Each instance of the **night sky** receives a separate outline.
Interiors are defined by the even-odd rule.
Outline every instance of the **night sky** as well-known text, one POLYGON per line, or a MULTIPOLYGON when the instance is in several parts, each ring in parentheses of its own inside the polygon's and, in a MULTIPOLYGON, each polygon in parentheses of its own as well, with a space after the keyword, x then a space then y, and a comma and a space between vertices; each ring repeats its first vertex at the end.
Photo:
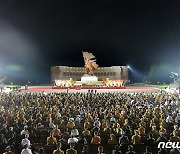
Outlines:
POLYGON ((0 0, 0 74, 5 74, 12 78, 33 81, 50 81, 50 67, 55 65, 78 66, 84 66, 82 51, 86 50, 93 53, 96 56, 99 66, 109 66, 130 65, 133 69, 137 71, 140 77, 147 74, 152 64, 166 63, 180 66, 180 1, 170 0, 160 0, 162 1, 154 0, 149 1, 143 0, 90 0, 32 0, 0 0))

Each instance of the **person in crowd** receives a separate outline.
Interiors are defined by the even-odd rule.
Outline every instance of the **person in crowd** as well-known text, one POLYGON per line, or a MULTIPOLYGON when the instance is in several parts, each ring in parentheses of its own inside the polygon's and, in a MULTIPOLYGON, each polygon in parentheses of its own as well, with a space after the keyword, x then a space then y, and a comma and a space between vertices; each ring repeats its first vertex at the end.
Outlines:
POLYGON ((101 123, 97 117, 96 120, 94 122, 93 126, 96 127, 100 128, 101 124, 101 123))
POLYGON ((122 153, 121 150, 117 144, 112 151, 112 154, 121 154, 122 153))
POLYGON ((175 122, 177 125, 180 121, 180 113, 178 113, 176 117, 175 115, 175 122))
POLYGON ((158 154, 168 154, 168 153, 167 149, 163 148, 161 148, 158 150, 158 154))
POLYGON ((99 146, 98 149, 98 154, 106 154, 104 152, 104 148, 101 146, 99 146))
POLYGON ((180 142, 180 137, 178 136, 176 131, 173 131, 171 138, 170 136, 170 141, 173 142, 180 142))
POLYGON ((94 136, 91 141, 91 144, 100 144, 101 142, 101 138, 102 137, 98 136, 98 132, 96 130, 94 133, 94 136))
POLYGON ((167 133, 166 129, 162 124, 160 127, 159 133, 166 135, 167 135, 167 133))
POLYGON ((171 124, 172 122, 173 124, 173 119, 171 115, 168 115, 166 119, 166 122, 171 124))
POLYGON ((151 149, 149 146, 146 146, 146 151, 142 154, 152 154, 151 149))
POLYGON ((14 154, 14 152, 12 150, 10 146, 7 146, 4 153, 2 154, 14 154))
POLYGON ((55 137, 53 137, 53 132, 51 130, 50 135, 47 139, 47 145, 56 145, 57 143, 57 141, 55 137))
POLYGON ((180 127, 177 126, 179 125, 174 125, 174 128, 173 132, 174 132, 178 135, 180 135, 180 127))
POLYGON ((128 152, 127 150, 126 154, 136 154, 136 152, 134 150, 132 145, 129 145, 128 148, 128 152))
POLYGON ((84 145, 83 147, 82 154, 91 154, 90 150, 89 149, 88 145, 84 145))
POLYGON ((75 145, 76 144, 72 143, 70 145, 70 149, 68 149, 66 150, 66 154, 77 154, 77 150, 74 149, 75 145))
POLYGON ((23 127, 25 128, 21 131, 21 135, 29 135, 28 127, 26 126, 23 127))
POLYGON ((7 135, 7 139, 9 144, 15 144, 16 140, 16 133, 13 129, 13 127, 10 127, 7 135))
POLYGON ((112 145, 116 145, 117 144, 117 140, 115 135, 114 134, 110 134, 110 139, 108 140, 108 144, 112 145))
POLYGON ((44 149, 45 148, 41 148, 39 149, 37 154, 45 154, 44 149))
POLYGON ((146 135, 145 134, 145 129, 143 125, 141 123, 138 130, 140 136, 146 135))
POLYGON ((28 140, 29 136, 30 135, 26 134, 24 139, 22 139, 21 144, 22 146, 27 145, 28 148, 30 148, 31 144, 29 138, 28 140))
POLYGON ((91 132, 88 130, 89 129, 85 127, 82 133, 82 134, 84 137, 91 136, 91 132))
POLYGON ((176 148, 174 148, 170 150, 170 154, 180 154, 180 150, 176 148))
POLYGON ((52 117, 50 117, 49 124, 49 128, 53 130, 53 129, 57 128, 56 127, 52 119, 52 117))
POLYGON ((132 137, 132 143, 135 144, 139 144, 141 140, 141 136, 139 134, 137 130, 136 131, 135 129, 134 134, 132 137))
POLYGON ((61 150, 61 145, 60 141, 57 145, 57 149, 53 151, 53 154, 64 154, 64 152, 65 151, 61 150))
POLYGON ((153 138, 153 134, 149 134, 149 138, 147 140, 146 144, 152 148, 155 144, 155 138, 153 138))
POLYGON ((73 144, 71 143, 75 144, 78 143, 79 139, 76 137, 71 136, 68 140, 68 144, 73 144))
MULTIPOLYGON (((3 133, 5 137, 8 133, 8 131, 7 124, 5 122, 4 124, 2 123, 3 124, 0 130, 0 132, 2 135, 3 133)), ((3 122, 5 117, 1 117, 2 122, 3 122)))
POLYGON ((67 128, 70 130, 72 130, 75 126, 74 119, 72 118, 70 118, 67 124, 67 128))
POLYGON ((22 148, 21 154, 32 154, 32 153, 31 149, 28 148, 28 144, 25 144, 23 150, 22 148))
POLYGON ((76 137, 80 136, 79 135, 79 133, 78 129, 75 129, 71 130, 71 136, 76 137))
POLYGON ((167 142, 168 141, 165 135, 161 133, 160 134, 160 135, 156 142, 158 143, 161 142, 167 142))
POLYGON ((8 141, 4 136, 4 134, 0 134, 0 144, 7 144, 8 142, 8 141))
POLYGON ((56 125, 56 127, 53 131, 53 136, 55 137, 60 136, 61 131, 60 130, 58 127, 58 125, 56 125))
POLYGON ((155 125, 152 126, 152 131, 151 132, 155 138, 156 140, 159 136, 159 134, 155 125))

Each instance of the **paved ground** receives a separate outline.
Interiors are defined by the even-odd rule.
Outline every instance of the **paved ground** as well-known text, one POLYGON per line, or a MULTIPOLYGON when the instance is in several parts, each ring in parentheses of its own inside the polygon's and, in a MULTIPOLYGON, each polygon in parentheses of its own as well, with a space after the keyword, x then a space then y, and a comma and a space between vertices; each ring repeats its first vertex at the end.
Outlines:
MULTIPOLYGON (((97 89, 96 88, 97 92, 103 93, 101 92, 125 92, 129 93, 136 92, 157 92, 160 90, 155 88, 156 87, 146 87, 142 86, 144 87, 138 86, 130 86, 126 87, 126 89, 97 89)), ((67 92, 67 90, 65 89, 52 89, 52 87, 48 86, 32 86, 27 88, 29 89, 27 90, 21 90, 24 92, 40 92, 44 91, 47 92, 67 92)), ((76 89, 69 89, 69 93, 73 93, 80 92, 84 93, 85 91, 85 93, 88 92, 88 89, 74 90, 76 89)))

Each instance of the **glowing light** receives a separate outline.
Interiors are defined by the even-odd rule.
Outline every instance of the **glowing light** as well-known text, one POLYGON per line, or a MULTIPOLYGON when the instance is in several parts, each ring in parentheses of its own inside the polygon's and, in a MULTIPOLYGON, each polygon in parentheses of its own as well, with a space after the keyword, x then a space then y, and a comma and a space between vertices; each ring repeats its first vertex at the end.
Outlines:
POLYGON ((17 72, 22 72, 24 69, 22 66, 14 64, 10 64, 12 65, 7 65, 5 68, 10 71, 17 72))

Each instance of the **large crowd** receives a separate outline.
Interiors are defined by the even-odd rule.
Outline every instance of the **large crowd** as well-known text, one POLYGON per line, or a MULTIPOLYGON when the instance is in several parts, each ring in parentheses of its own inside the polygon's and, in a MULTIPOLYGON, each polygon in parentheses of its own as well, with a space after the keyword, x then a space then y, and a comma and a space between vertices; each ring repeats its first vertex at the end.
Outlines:
POLYGON ((175 142, 180 142, 180 94, 158 93, 99 93, 96 91, 91 90, 87 93, 27 93, 20 92, 4 93, 0 93, 0 153, 9 154, 32 154, 30 153, 39 154, 97 154, 170 154, 180 153, 178 148, 171 149, 161 148, 157 146, 159 142, 166 142, 170 141, 175 142))

